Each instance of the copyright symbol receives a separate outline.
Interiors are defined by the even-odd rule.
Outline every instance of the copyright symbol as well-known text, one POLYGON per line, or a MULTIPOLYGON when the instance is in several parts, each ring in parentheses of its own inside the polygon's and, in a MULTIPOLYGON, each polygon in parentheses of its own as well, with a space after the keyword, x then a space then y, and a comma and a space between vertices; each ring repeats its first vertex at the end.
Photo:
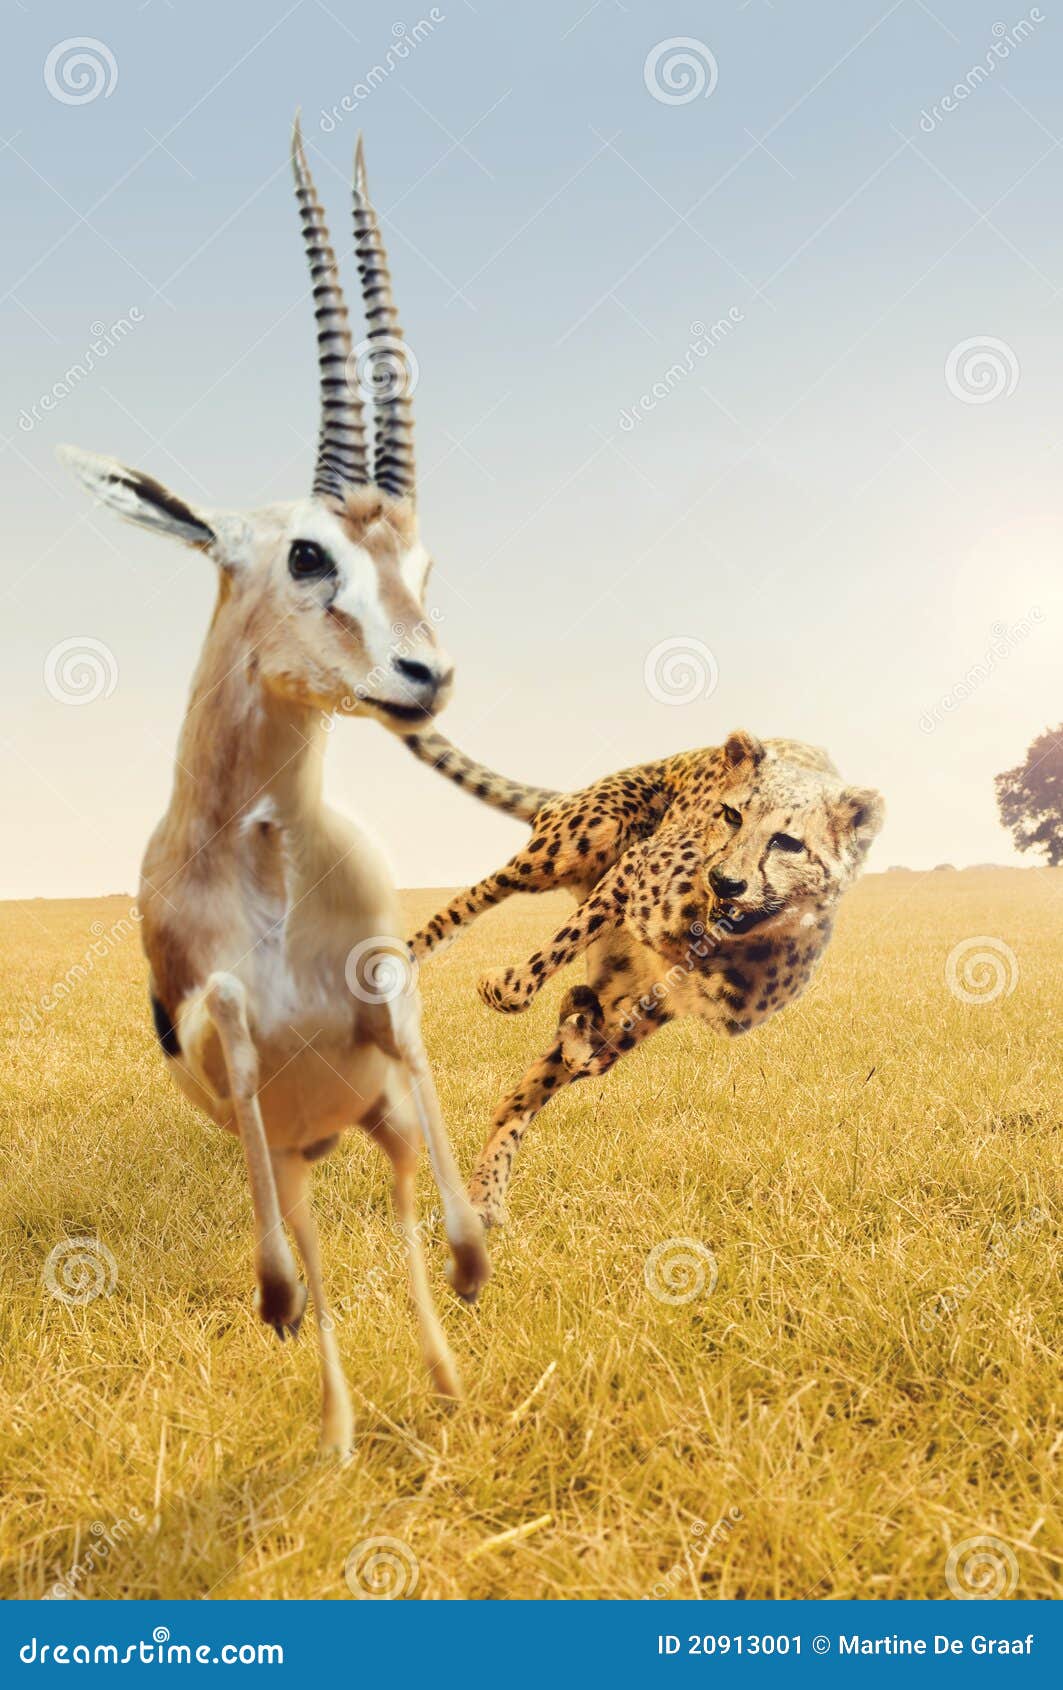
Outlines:
POLYGON ((819 1655, 824 1655, 829 1653, 831 1646, 830 1641, 826 1636, 818 1635, 812 1639, 812 1646, 813 1652, 819 1655))

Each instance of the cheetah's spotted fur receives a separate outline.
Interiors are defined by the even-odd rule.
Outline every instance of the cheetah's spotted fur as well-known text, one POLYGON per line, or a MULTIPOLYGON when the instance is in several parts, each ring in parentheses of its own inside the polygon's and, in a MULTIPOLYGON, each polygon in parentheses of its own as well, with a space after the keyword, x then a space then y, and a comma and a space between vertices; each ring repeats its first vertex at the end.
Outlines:
POLYGON ((410 941, 414 957, 423 958, 484 910, 513 894, 567 887, 581 900, 569 921, 522 965, 491 972, 478 985, 485 1003, 503 1012, 523 1011, 549 977, 586 950, 590 979, 563 999, 556 1041, 498 1106, 469 1192, 486 1225, 502 1221, 509 1174, 526 1126, 546 1101, 567 1083, 605 1072, 625 1053, 673 1018, 693 1014, 723 1034, 744 1034, 800 995, 829 940, 838 898, 855 877, 883 819, 883 803, 876 791, 846 787, 825 752, 802 743, 733 733, 721 747, 689 752, 614 774, 574 794, 559 794, 510 782, 475 764, 434 731, 406 736, 412 750, 484 801, 532 821, 532 839, 504 867, 458 896, 410 941))

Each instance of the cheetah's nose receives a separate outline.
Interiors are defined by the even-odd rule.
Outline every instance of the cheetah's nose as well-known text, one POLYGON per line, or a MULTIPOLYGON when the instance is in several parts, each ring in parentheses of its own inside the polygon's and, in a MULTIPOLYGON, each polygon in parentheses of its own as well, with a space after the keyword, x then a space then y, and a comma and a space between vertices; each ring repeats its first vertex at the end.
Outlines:
POLYGON ((712 891, 721 899, 731 899, 740 897, 747 889, 747 881, 729 878, 722 870, 715 866, 709 869, 707 878, 712 891))

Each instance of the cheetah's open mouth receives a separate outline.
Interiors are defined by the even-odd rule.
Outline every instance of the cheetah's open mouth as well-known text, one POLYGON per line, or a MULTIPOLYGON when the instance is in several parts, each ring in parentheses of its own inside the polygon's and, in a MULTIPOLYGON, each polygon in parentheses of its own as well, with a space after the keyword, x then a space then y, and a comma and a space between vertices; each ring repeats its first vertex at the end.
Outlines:
POLYGON ((777 912, 770 906, 764 906, 759 909, 742 909, 734 903, 715 901, 711 911, 711 919, 714 926, 724 930, 729 935, 735 936, 744 935, 777 912))

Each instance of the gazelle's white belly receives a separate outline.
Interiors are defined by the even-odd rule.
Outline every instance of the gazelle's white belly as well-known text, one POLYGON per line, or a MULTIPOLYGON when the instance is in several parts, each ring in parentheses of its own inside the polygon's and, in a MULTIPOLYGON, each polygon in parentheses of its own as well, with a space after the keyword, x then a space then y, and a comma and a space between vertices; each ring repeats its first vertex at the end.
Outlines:
MULTIPOLYGON (((394 1062, 377 1044, 333 1041, 320 1035, 308 1042, 294 1031, 264 1040, 255 1038, 259 1069, 258 1099, 268 1143, 275 1149, 303 1149, 359 1123, 385 1090, 394 1062)), ((235 1133, 238 1129, 226 1086, 224 1064, 216 1032, 210 1025, 192 1047, 167 1062, 180 1089, 219 1126, 235 1133)))
MULTIPOLYGON (((383 1093, 394 1064, 389 1002, 346 967, 349 956, 363 941, 345 934, 304 932, 295 947, 283 919, 272 922, 242 954, 219 960, 219 970, 233 974, 245 988, 249 1023, 258 1061, 258 1098, 268 1143, 275 1149, 307 1147, 360 1122, 383 1093)), ((168 1062, 178 1084, 218 1125, 236 1131, 224 1061, 217 1033, 198 992, 186 1003, 178 1020, 181 1055, 168 1062)))

